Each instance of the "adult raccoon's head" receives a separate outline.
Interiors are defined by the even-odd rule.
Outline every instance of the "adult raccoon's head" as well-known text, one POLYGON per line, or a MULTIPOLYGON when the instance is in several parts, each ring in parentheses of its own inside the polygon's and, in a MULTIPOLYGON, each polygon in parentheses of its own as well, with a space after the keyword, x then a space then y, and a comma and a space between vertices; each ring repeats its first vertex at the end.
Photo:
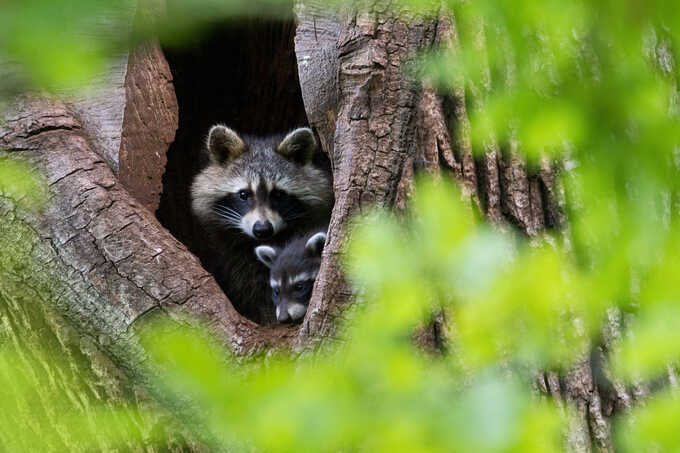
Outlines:
POLYGON ((296 129, 285 136, 259 137, 240 137, 236 132, 219 124, 210 130, 208 142, 211 164, 196 177, 192 186, 192 209, 202 223, 221 229, 234 228, 257 240, 267 240, 297 223, 302 223, 329 211, 333 201, 330 174, 312 164, 317 148, 316 140, 311 130, 307 128, 296 129))
POLYGON ((321 255, 326 239, 326 232, 319 232, 309 236, 299 237, 288 243, 282 249, 265 245, 256 247, 255 252, 259 260, 270 268, 270 283, 273 302, 276 308, 276 317, 279 322, 294 321, 301 319, 306 313, 315 280, 321 264, 321 255))

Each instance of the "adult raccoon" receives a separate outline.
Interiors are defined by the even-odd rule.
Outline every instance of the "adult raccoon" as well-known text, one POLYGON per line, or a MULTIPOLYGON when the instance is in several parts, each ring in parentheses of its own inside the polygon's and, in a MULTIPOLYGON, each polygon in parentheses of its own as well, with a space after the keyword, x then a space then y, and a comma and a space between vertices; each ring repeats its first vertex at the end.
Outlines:
POLYGON ((211 128, 207 144, 211 164, 197 175, 191 187, 192 210, 209 235, 217 255, 216 266, 211 270, 236 309, 247 317, 261 323, 275 322, 274 310, 269 301, 268 269, 254 257, 253 248, 265 240, 269 244, 283 244, 291 237, 314 226, 328 223, 333 203, 331 172, 318 165, 318 147, 312 131, 307 128, 296 129, 288 134, 265 137, 240 136, 226 126, 218 125, 211 128))
POLYGON ((262 245, 255 248, 256 255, 270 270, 269 284, 271 289, 272 301, 276 309, 276 317, 279 322, 296 321, 300 319, 305 315, 311 296, 313 286, 321 264, 321 255, 326 239, 326 228, 321 231, 317 229, 297 237, 288 242, 283 248, 262 245))

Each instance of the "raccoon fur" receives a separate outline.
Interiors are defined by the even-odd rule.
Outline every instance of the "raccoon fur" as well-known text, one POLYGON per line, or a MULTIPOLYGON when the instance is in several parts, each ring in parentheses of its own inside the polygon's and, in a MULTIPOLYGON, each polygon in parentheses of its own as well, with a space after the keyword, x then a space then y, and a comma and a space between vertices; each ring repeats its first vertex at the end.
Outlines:
POLYGON ((269 244, 282 245, 293 236, 316 225, 327 224, 333 204, 332 178, 329 169, 317 165, 318 149, 316 139, 309 128, 296 129, 288 134, 265 137, 240 136, 226 126, 218 125, 211 128, 207 143, 211 163, 195 177, 191 189, 193 213, 206 231, 217 255, 211 270, 236 309, 245 316, 259 323, 275 322, 274 310, 269 301, 268 269, 253 255, 253 248, 265 241, 269 244))
POLYGON ((269 285, 271 290, 272 300, 276 310, 277 321, 281 322, 298 321, 304 317, 311 297, 313 286, 321 264, 321 255, 326 239, 325 228, 323 232, 316 230, 310 233, 294 238, 282 248, 265 245, 256 247, 255 252, 259 260, 270 269, 269 285))

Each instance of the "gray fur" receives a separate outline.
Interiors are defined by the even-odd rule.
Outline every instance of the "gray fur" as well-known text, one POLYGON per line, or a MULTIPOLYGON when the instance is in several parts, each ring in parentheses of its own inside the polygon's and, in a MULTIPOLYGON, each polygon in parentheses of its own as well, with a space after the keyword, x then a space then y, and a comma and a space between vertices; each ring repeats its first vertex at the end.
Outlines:
POLYGON ((259 246, 255 248, 255 253, 259 260, 269 268, 271 268, 274 263, 276 259, 277 252, 274 248, 269 246, 263 245, 264 246, 259 246))
POLYGON ((208 136, 207 145, 210 155, 211 161, 215 164, 222 164, 234 159, 240 155, 245 151, 245 145, 241 138, 231 129, 222 125, 216 125, 211 128, 208 136))
POLYGON ((255 250, 259 257, 262 252, 266 255, 265 259, 269 262, 270 274, 269 279, 272 292, 272 300, 276 309, 277 321, 284 322, 291 320, 295 321, 301 319, 305 314, 311 295, 312 288, 321 264, 321 256, 326 237, 326 232, 317 229, 294 238, 281 248, 261 246, 255 250), (298 290, 295 286, 302 286, 304 290, 298 290))
MULTIPOLYGON (((253 137, 244 137, 245 151, 233 159, 219 164, 214 162, 197 175, 191 187, 192 210, 202 224, 210 228, 220 228, 225 222, 215 213, 213 208, 216 201, 228 193, 233 193, 247 186, 249 182, 258 181, 261 177, 264 181, 293 194, 313 210, 322 213, 323 220, 329 215, 333 202, 333 195, 330 174, 308 162, 303 165, 287 159, 275 151, 280 143, 286 140, 282 135, 263 138, 253 137)), ((320 223, 318 217, 311 223, 320 223)))
POLYGON ((291 159, 304 164, 312 161, 313 156, 317 149, 316 139, 311 129, 307 128, 299 128, 289 133, 277 147, 277 153, 289 159, 291 159))
POLYGON ((326 232, 318 232, 311 237, 305 244, 305 248, 308 254, 313 255, 320 255, 325 243, 327 236, 326 232))
POLYGON ((277 250, 292 237, 314 226, 328 223, 333 203, 332 179, 329 171, 319 166, 305 153, 318 152, 317 145, 311 130, 304 128, 295 130, 289 134, 265 137, 239 136, 226 126, 214 126, 207 141, 212 158, 209 165, 196 176, 191 187, 192 211, 208 234, 217 256, 215 260, 220 266, 211 270, 236 309, 251 319, 265 323, 273 321, 274 314, 267 289, 269 272, 253 253, 254 248, 262 243, 249 230, 258 219, 270 220, 275 227, 273 237, 265 241, 277 250), (217 203, 227 196, 233 196, 253 184, 266 185, 267 190, 278 189, 294 196, 304 205, 304 213, 291 219, 280 219, 272 206, 257 206, 257 212, 240 213, 236 216, 230 209, 216 208, 217 203), (215 152, 220 145, 223 151, 215 152))

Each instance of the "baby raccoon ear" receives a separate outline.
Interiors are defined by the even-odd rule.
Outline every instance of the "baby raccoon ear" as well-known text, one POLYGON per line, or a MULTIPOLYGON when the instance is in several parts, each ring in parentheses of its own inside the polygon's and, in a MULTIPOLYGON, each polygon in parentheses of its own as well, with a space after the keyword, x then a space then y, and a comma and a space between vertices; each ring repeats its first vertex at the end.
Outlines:
POLYGON ((285 158, 301 164, 307 164, 311 161, 317 149, 317 142, 311 129, 307 128, 298 128, 288 134, 278 146, 276 152, 285 158))
POLYGON ((211 160, 217 164, 223 164, 237 157, 245 152, 245 144, 238 134, 228 127, 221 125, 216 125, 211 128, 209 134, 207 142, 211 160))
POLYGON ((305 250, 309 256, 318 256, 320 257, 324 247, 327 236, 325 232, 320 232, 313 235, 307 242, 305 246, 305 250))
POLYGON ((277 251, 273 247, 262 245, 264 246, 259 246, 255 248, 255 253, 258 259, 269 268, 271 268, 275 261, 277 256, 277 251))

